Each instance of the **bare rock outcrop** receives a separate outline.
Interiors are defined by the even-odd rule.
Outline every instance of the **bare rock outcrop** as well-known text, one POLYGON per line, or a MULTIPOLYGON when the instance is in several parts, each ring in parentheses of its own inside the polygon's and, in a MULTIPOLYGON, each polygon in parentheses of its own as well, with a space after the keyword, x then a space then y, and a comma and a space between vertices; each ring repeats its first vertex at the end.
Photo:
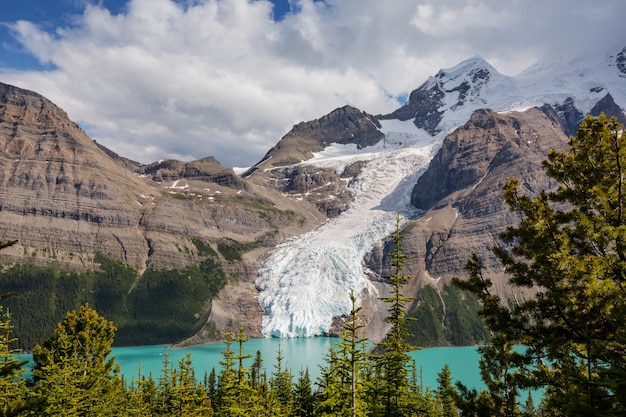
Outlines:
POLYGON ((312 158, 314 152, 318 152, 335 143, 340 144, 355 144, 360 149, 376 144, 383 139, 384 135, 379 129, 380 125, 377 118, 350 106, 344 106, 333 111, 327 115, 313 121, 300 123, 294 126, 264 157, 261 161, 244 174, 245 178, 256 172, 261 172, 268 169, 293 165, 312 158))
POLYGON ((424 210, 424 214, 406 228, 406 239, 403 244, 413 260, 407 267, 408 275, 420 277, 423 284, 432 284, 440 287, 454 276, 465 277, 464 265, 473 253, 478 253, 485 263, 487 276, 494 278, 495 288, 499 295, 513 297, 519 295, 510 293, 502 270, 490 250, 494 245, 503 243, 498 236, 506 227, 517 223, 519 219, 515 213, 510 212, 503 199, 502 188, 507 178, 512 177, 519 179, 524 192, 533 195, 541 190, 554 188, 555 183, 546 176, 541 166, 551 148, 562 149, 567 145, 567 138, 554 110, 533 108, 522 113, 514 112, 500 114, 487 110, 476 111, 468 122, 448 136, 427 170, 419 179, 413 190, 412 201, 415 206, 424 210))
POLYGON ((0 262, 26 263, 71 270, 99 270, 95 255, 101 253, 136 269, 140 275, 148 268, 155 270, 183 269, 191 265, 199 265, 206 257, 199 247, 212 251, 213 260, 226 275, 228 284, 218 297, 214 308, 208 299, 203 312, 196 312, 201 330, 195 341, 205 341, 221 337, 225 328, 242 323, 250 336, 259 335, 260 309, 256 302, 254 285, 259 259, 271 248, 293 235, 305 232, 325 221, 326 217, 315 203, 287 197, 269 183, 246 181, 211 157, 189 162, 166 160, 148 165, 141 165, 120 156, 94 141, 58 107, 39 94, 0 83, 0 224, 3 240, 18 240, 17 244, 0 252, 0 262), (240 259, 239 254, 252 249, 250 253, 240 259))

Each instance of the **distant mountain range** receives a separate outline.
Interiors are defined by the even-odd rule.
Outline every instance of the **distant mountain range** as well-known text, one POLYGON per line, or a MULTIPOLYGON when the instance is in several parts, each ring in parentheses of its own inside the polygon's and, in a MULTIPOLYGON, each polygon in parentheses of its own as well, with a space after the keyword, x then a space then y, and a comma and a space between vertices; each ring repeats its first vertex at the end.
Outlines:
POLYGON ((413 278, 405 291, 416 298, 408 313, 420 319, 413 330, 420 345, 478 343, 486 337, 474 320, 459 320, 472 301, 448 286, 452 276, 465 276, 463 266, 473 251, 482 258, 499 294, 510 298, 530 295, 512 293, 490 250, 504 228, 520 220, 506 208, 500 193, 506 177, 516 176, 530 194, 553 186, 540 169, 550 147, 564 148, 585 114, 607 113, 626 123, 626 48, 595 56, 535 66, 516 77, 503 76, 480 57, 473 57, 452 68, 440 71, 411 93, 407 103, 389 115, 373 115, 346 105, 317 120, 297 124, 255 165, 239 176, 211 157, 189 162, 166 160, 143 166, 127 159, 93 141, 59 108, 39 94, 0 83, 0 240, 16 239, 19 243, 0 252, 5 272, 0 280, 0 292, 11 291, 16 294, 5 301, 13 313, 17 334, 27 348, 49 332, 65 311, 87 301, 118 325, 119 344, 164 343, 199 343, 222 338, 225 330, 243 325, 248 335, 290 337, 334 334, 348 311, 350 289, 360 296, 369 337, 378 341, 386 332, 385 307, 379 300, 388 290, 383 277, 389 272, 386 256, 397 213, 403 215, 404 250, 410 255, 405 272, 413 278))

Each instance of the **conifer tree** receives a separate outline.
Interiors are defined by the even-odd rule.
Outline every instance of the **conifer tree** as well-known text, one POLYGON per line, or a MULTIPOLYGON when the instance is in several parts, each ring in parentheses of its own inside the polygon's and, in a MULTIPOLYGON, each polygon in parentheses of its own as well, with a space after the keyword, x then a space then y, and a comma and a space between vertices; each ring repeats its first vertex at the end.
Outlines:
POLYGON ((35 384, 35 394, 39 401, 40 414, 65 416, 82 415, 117 415, 123 398, 122 380, 119 375, 119 368, 114 357, 109 357, 114 336, 115 328, 112 322, 108 322, 87 305, 83 305, 78 311, 69 312, 63 321, 57 325, 53 336, 34 348, 33 353, 34 366, 33 373, 35 384))
POLYGON ((315 399, 313 393, 311 380, 308 368, 299 372, 299 377, 294 387, 294 398, 293 417, 312 417, 314 410, 314 403, 315 399))
POLYGON ((209 377, 205 377, 205 385, 207 392, 213 406, 216 402, 216 390, 217 378, 215 368, 212 368, 208 376, 209 377))
MULTIPOLYGON (((25 382, 23 378, 24 371, 22 367, 26 364, 26 361, 19 360, 14 356, 22 352, 10 346, 18 340, 12 337, 13 327, 11 323, 11 316, 9 311, 5 312, 3 306, 0 305, 0 415, 5 416, 14 415, 24 408, 27 396, 25 382)), ((0 249, 12 246, 18 241, 10 240, 5 242, 0 241, 0 249)), ((12 295, 10 293, 0 294, 0 300, 12 295)))
POLYGON ((156 384, 151 375, 144 377, 141 371, 141 366, 139 366, 136 378, 132 380, 126 392, 128 401, 125 407, 126 413, 130 416, 149 416, 153 415, 153 411, 157 409, 156 388, 156 384))
POLYGON ((172 415, 193 417, 194 416, 212 416, 213 412, 210 401, 205 389, 200 385, 196 383, 195 374, 192 364, 191 358, 191 354, 187 352, 187 355, 179 360, 178 367, 172 375, 173 379, 171 386, 172 407, 171 410, 172 415))
POLYGON ((405 318, 406 304, 413 299, 402 296, 402 288, 411 278, 403 275, 404 265, 408 256, 402 252, 401 244, 403 237, 401 233, 401 219, 398 214, 396 221, 396 228, 392 236, 394 247, 393 251, 389 253, 392 275, 386 277, 391 284, 392 295, 383 299, 389 306, 387 321, 393 326, 385 339, 379 345, 382 354, 381 361, 382 378, 384 383, 381 400, 385 416, 403 416, 411 413, 413 408, 411 404, 411 395, 416 389, 410 382, 409 374, 412 358, 406 353, 414 348, 406 340, 407 332, 405 328, 406 316, 405 318))
MULTIPOLYGON (((4 312, 2 306, 0 306, 0 416, 7 416, 16 415, 25 409, 27 401, 27 391, 25 381, 23 377, 24 372, 23 365, 27 362, 20 360, 15 356, 22 352, 10 347, 17 340, 12 337, 13 327, 11 323, 11 316, 9 312, 4 312)), ((0 295, 0 299, 5 298, 0 295)))
MULTIPOLYGON (((491 407, 490 414, 503 414, 513 416, 519 415, 520 411, 517 405, 519 388, 523 385, 524 377, 521 370, 526 362, 524 356, 513 349, 514 343, 507 335, 501 332, 494 332, 486 345, 478 348, 481 358, 479 363, 481 378, 489 390, 483 394, 484 398, 489 397, 489 402, 483 402, 483 409, 491 407)), ((491 282, 483 277, 481 260, 475 255, 473 255, 466 265, 466 269, 470 274, 468 281, 454 280, 456 285, 477 294, 482 304, 481 314, 486 317, 488 325, 494 326, 495 321, 511 317, 507 307, 502 304, 498 297, 490 293, 491 282)), ((465 406, 475 407, 466 397, 465 406)))
POLYGON ((328 366, 322 368, 320 376, 317 383, 318 387, 318 393, 315 405, 315 414, 323 416, 342 414, 347 415, 347 400, 344 387, 346 383, 341 374, 337 365, 339 356, 337 346, 330 344, 325 360, 328 366))
POLYGON ((370 353, 370 359, 365 363, 364 370, 364 376, 363 380, 364 388, 364 395, 368 410, 368 416, 373 417, 377 417, 384 416, 381 400, 383 398, 384 386, 382 379, 382 364, 379 356, 373 353, 370 353))
POLYGON ((243 333, 243 329, 241 326, 237 338, 233 339, 230 332, 227 333, 226 342, 226 350, 222 352, 225 360, 219 362, 223 367, 218 379, 216 399, 216 403, 214 409, 216 416, 229 416, 258 415, 260 411, 260 405, 258 393, 253 387, 250 378, 250 371, 243 365, 243 360, 252 357, 252 354, 243 354, 244 344, 247 340, 243 333), (237 343, 238 347, 238 353, 235 353, 231 348, 233 341, 237 343))
POLYGON ((258 395, 258 391, 254 389, 249 369, 245 368, 243 360, 252 358, 253 354, 244 354, 244 345, 247 340, 242 326, 240 326, 238 336, 234 340, 238 345, 238 354, 233 357, 238 362, 237 377, 237 387, 236 387, 239 404, 239 409, 247 415, 258 415, 259 411, 258 395))
POLYGON ((237 373, 235 369, 234 353, 231 347, 232 343, 232 333, 228 331, 225 338, 226 349, 222 352, 223 360, 219 362, 222 368, 219 375, 217 383, 216 398, 214 408, 216 416, 226 416, 237 415, 230 412, 232 408, 237 406, 237 400, 235 390, 237 382, 237 373))
POLYGON ((260 351, 257 350, 254 361, 251 367, 251 381, 254 389, 258 390, 261 384, 261 380, 263 376, 261 371, 263 366, 263 359, 260 351))
POLYGON ((437 395, 440 406, 442 411, 441 416, 444 417, 457 417, 458 415, 455 404, 455 398, 457 394, 452 382, 451 372, 448 364, 446 363, 441 371, 438 375, 437 382, 438 382, 437 395))
POLYGON ((363 402, 363 387, 362 374, 367 357, 366 344, 366 338, 360 336, 365 325, 360 320, 359 312, 361 311, 362 307, 356 305, 356 297, 352 291, 349 294, 351 302, 351 310, 349 318, 344 324, 344 332, 340 346, 344 346, 346 365, 348 365, 348 371, 350 386, 350 402, 351 416, 356 417, 364 414, 365 406, 363 402))
POLYGON ((505 241, 512 242, 514 248, 495 247, 494 251, 508 275, 510 285, 524 288, 533 287, 538 290, 538 296, 512 304, 510 310, 502 308, 509 300, 499 300, 488 292, 488 285, 468 286, 486 306, 482 313, 491 331, 512 343, 521 343, 528 347, 521 367, 529 372, 522 388, 531 383, 545 388, 543 414, 575 416, 592 415, 617 416, 626 414, 626 332, 623 324, 626 313, 626 169, 626 136, 617 120, 601 114, 598 118, 587 116, 575 136, 570 138, 568 151, 551 150, 544 164, 545 172, 559 184, 555 191, 544 191, 536 195, 527 195, 519 181, 510 178, 505 184, 504 197, 510 208, 522 216, 521 223, 508 229, 502 236, 505 241))
POLYGON ((519 368, 523 363, 523 356, 515 352, 513 343, 500 334, 493 334, 488 344, 479 348, 479 352, 481 356, 479 363, 481 378, 487 386, 493 407, 494 414, 506 415, 513 417, 521 415, 518 405, 518 398, 519 387, 523 385, 518 381, 522 376, 519 368))
POLYGON ((166 351, 164 355, 163 355, 161 371, 158 380, 157 397, 156 401, 158 406, 159 412, 165 415, 171 414, 173 407, 174 378, 174 369, 172 361, 170 359, 169 352, 166 351))
POLYGON ((283 356, 280 344, 277 350, 275 369, 271 376, 269 384, 272 396, 275 400, 275 407, 273 415, 280 416, 287 416, 291 415, 293 404, 293 377, 290 370, 283 365, 284 356, 283 356))
POLYGON ((351 310, 349 317, 344 323, 344 330, 341 340, 331 352, 326 373, 326 380, 320 394, 323 399, 318 405, 318 410, 326 414, 356 417, 365 415, 366 409, 363 374, 367 358, 366 345, 366 339, 358 337, 364 325, 360 320, 359 315, 361 308, 356 306, 356 298, 353 292, 350 292, 351 310))

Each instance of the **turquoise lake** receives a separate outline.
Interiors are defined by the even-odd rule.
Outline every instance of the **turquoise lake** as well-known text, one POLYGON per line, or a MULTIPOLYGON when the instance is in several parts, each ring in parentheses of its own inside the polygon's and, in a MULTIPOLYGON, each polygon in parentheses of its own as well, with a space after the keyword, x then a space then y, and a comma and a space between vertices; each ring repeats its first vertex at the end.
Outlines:
MULTIPOLYGON (((220 368, 219 361, 223 359, 222 352, 225 348, 225 343, 213 343, 187 348, 169 348, 165 345, 123 347, 113 348, 113 353, 126 380, 136 379, 140 368, 143 375, 151 374, 156 379, 160 375, 163 364, 164 355, 168 353, 170 362, 175 363, 190 352, 197 379, 200 380, 214 368, 219 372, 220 368)), ((268 375, 275 371, 276 353, 280 345, 283 356, 283 366, 291 369, 295 381, 300 370, 308 369, 314 382, 320 374, 320 366, 326 366, 325 360, 330 344, 338 341, 338 339, 320 337, 320 338, 282 339, 250 339, 244 345, 244 354, 255 354, 260 351, 264 361, 262 366, 268 375)), ((483 388, 484 384, 480 380, 478 363, 479 355, 476 347, 445 347, 441 348, 430 348, 412 352, 411 355, 415 360, 423 385, 433 388, 437 386, 437 374, 446 363, 451 367, 453 380, 459 380, 468 387, 483 388)), ((255 358, 244 360, 245 366, 249 368, 255 358)), ((239 347, 233 344, 232 348, 236 353, 239 347)), ((30 355, 23 355, 24 360, 30 359, 30 355)))

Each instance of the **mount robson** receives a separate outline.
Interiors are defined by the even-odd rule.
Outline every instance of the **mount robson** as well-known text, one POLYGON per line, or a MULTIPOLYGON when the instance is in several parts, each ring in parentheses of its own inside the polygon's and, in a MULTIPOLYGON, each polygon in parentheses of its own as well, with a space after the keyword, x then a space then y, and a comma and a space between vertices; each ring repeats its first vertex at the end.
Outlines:
POLYGON ((402 249, 409 256, 403 273, 412 278, 402 291, 414 299, 407 311, 415 346, 469 345, 485 341, 488 336, 477 315, 478 302, 449 283, 453 277, 466 277, 464 266, 473 252, 485 263, 484 275, 494 281, 494 290, 507 300, 533 297, 533 289, 513 290, 490 248, 503 244, 499 234, 521 219, 504 204, 501 187, 510 176, 518 178, 525 193, 534 194, 555 186, 545 175, 541 163, 551 148, 564 149, 585 115, 604 113, 626 123, 626 49, 621 46, 571 59, 537 64, 513 77, 501 74, 481 57, 472 57, 431 77, 411 93, 407 102, 391 114, 375 115, 347 105, 315 120, 296 124, 257 164, 242 172, 226 168, 211 156, 195 161, 164 160, 143 166, 93 141, 64 111, 37 93, 0 83, 0 241, 17 241, 0 252, 0 293, 13 293, 1 302, 10 311, 20 347, 27 350, 49 336, 67 311, 86 303, 117 325, 116 345, 170 344, 187 345, 222 340, 227 330, 242 327, 248 337, 308 337, 338 334, 350 309, 350 292, 357 294, 368 338, 381 341, 388 329, 382 297, 388 296, 389 252, 394 247, 389 237, 401 217, 402 249))

